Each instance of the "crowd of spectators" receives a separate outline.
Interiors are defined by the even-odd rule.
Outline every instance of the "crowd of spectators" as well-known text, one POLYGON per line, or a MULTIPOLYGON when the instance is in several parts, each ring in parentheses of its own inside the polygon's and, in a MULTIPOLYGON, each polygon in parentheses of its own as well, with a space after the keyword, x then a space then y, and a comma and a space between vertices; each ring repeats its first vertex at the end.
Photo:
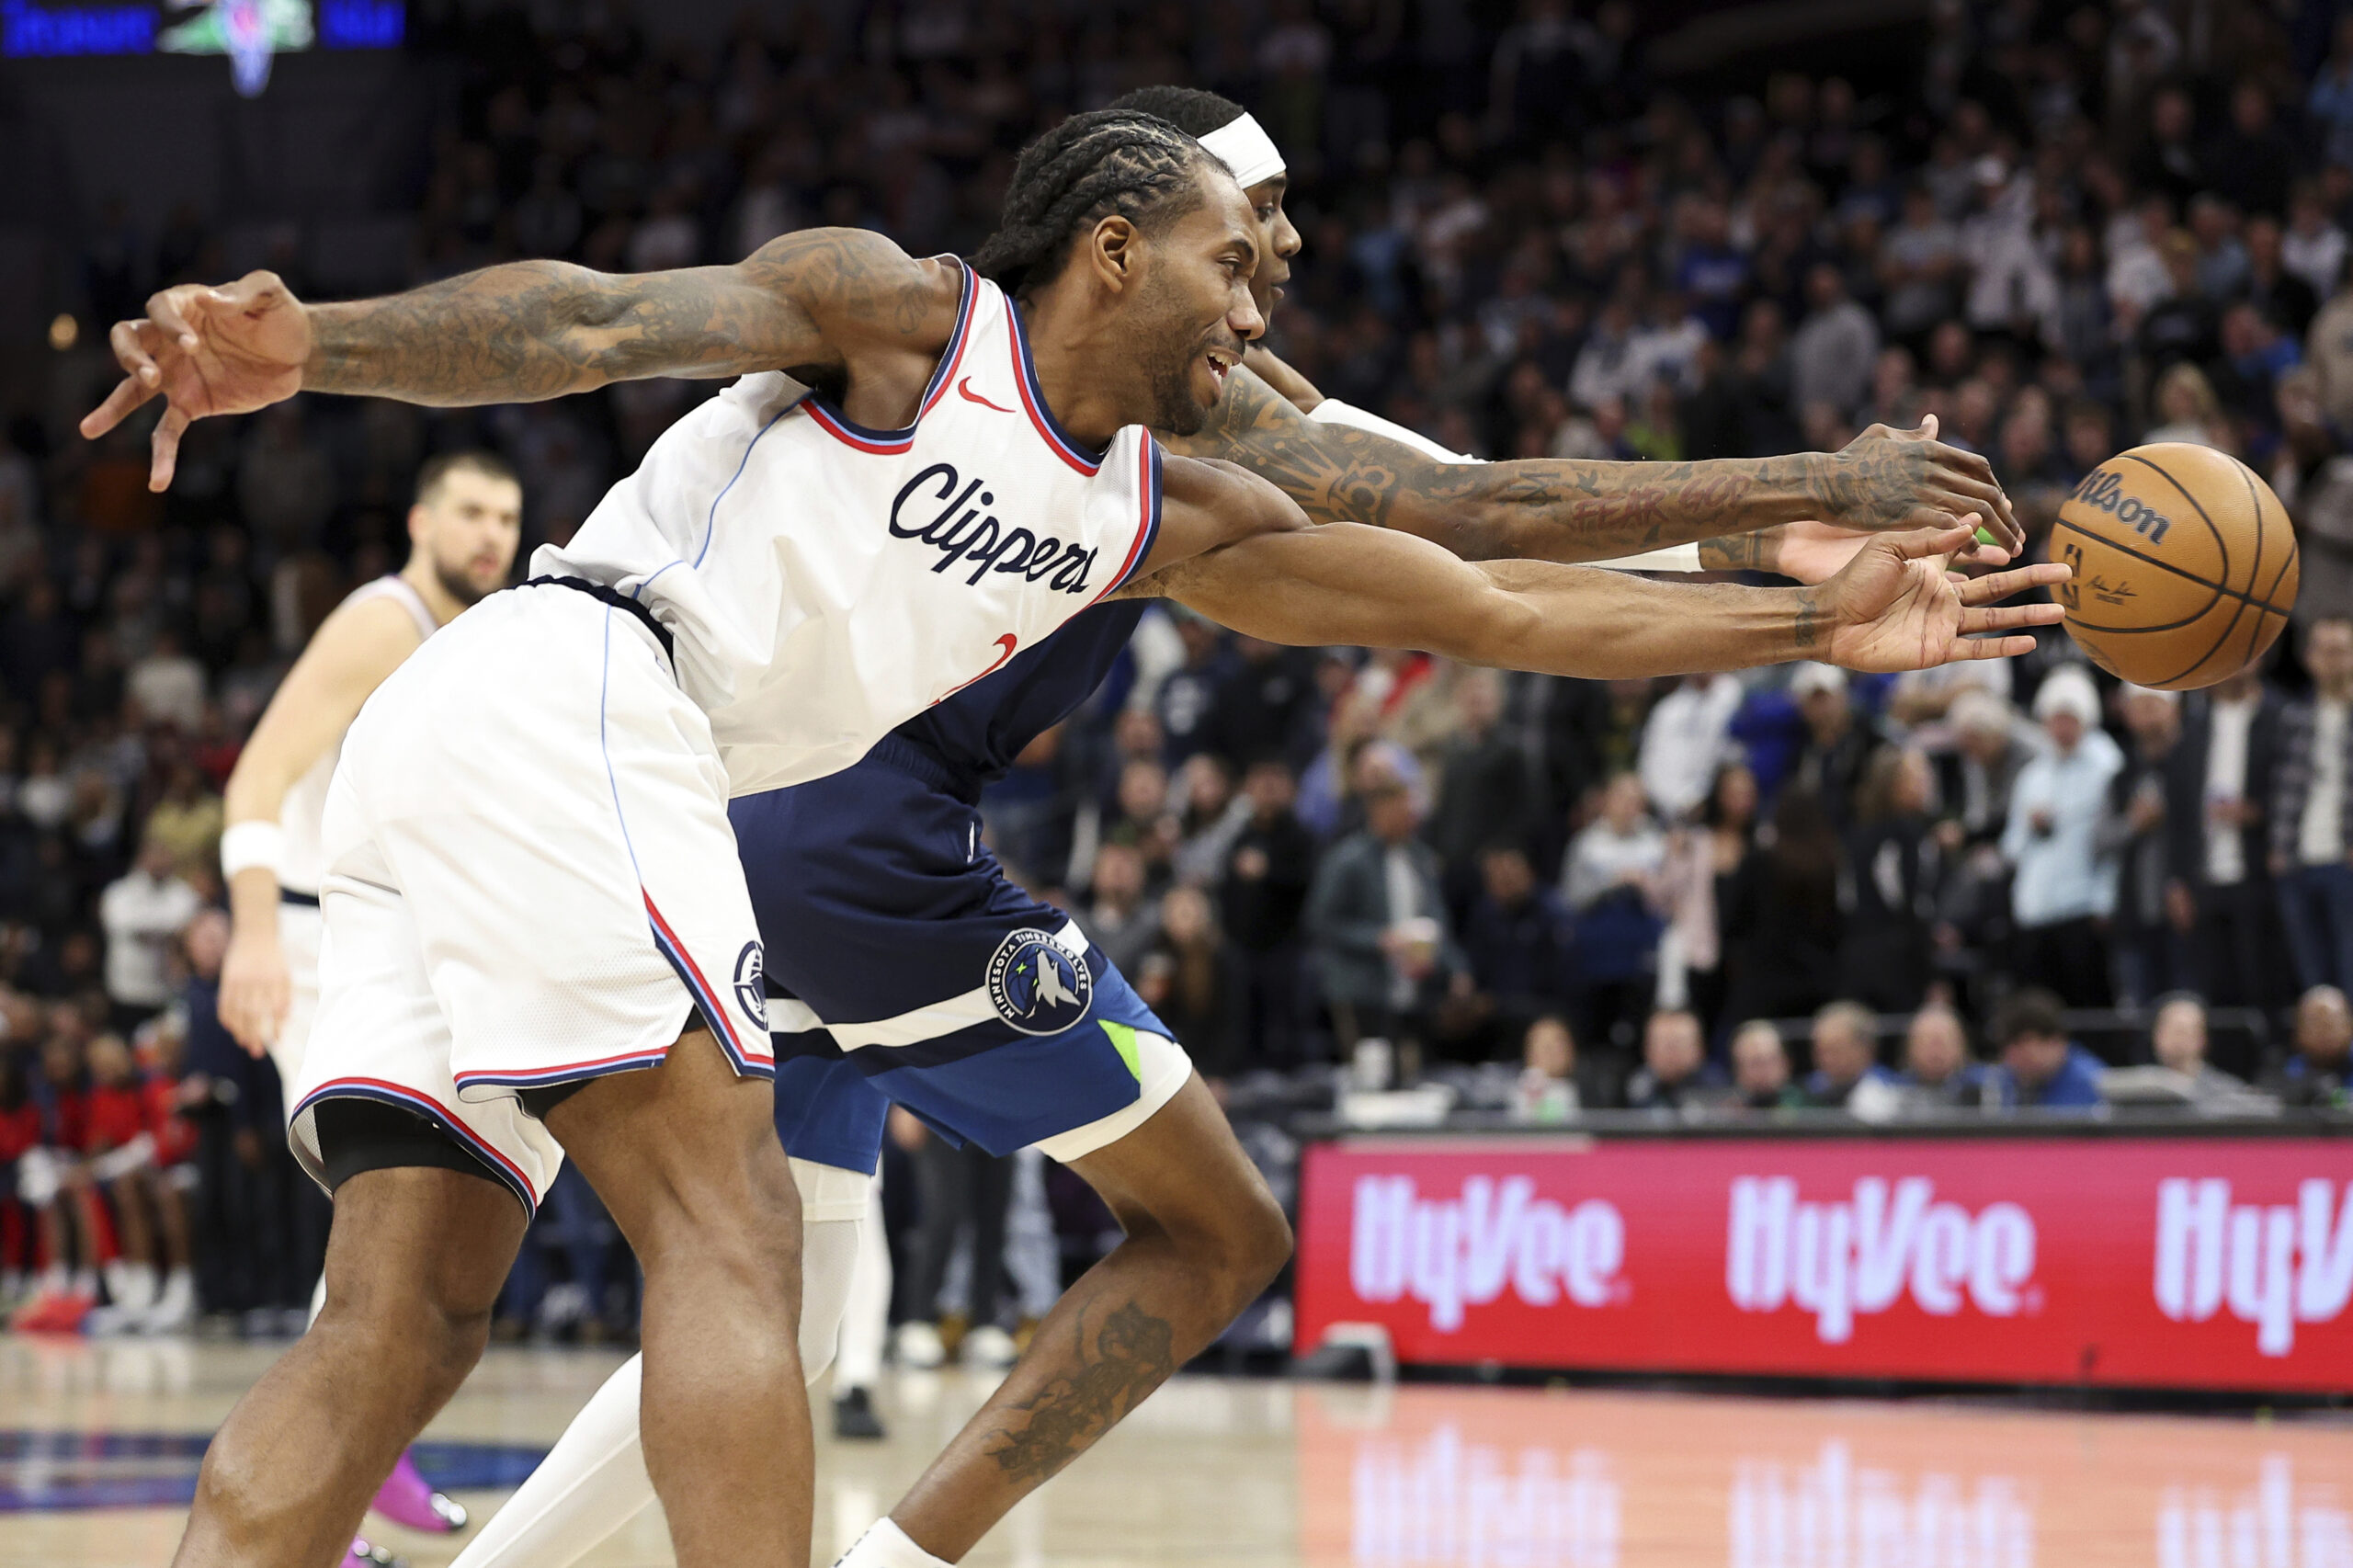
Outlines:
MULTIPOLYGON (((1279 649, 1155 611, 1112 682, 986 793, 989 837, 1017 876, 1071 907, 1221 1084, 1345 1065, 1361 1087, 1485 1065, 1497 1104, 1540 1120, 1593 1109, 2076 1106, 2105 1092, 2080 1019, 2121 1004, 2157 1020, 2097 1037, 2107 1065, 2155 1062, 2215 1099, 2243 1092, 2205 1053, 2209 1006, 2278 1100, 2344 1104, 2353 968, 2353 25, 2314 0, 2267 7, 1940 0, 1904 64, 1862 82, 1775 70, 1752 93, 1688 97, 1653 74, 1636 6, 1330 0, 1174 7, 911 0, 860 8, 770 7, 712 48, 649 44, 620 23, 540 32, 518 10, 418 18, 419 78, 445 88, 408 195, 413 280, 525 255, 631 270, 729 259, 810 222, 875 225, 920 253, 976 244, 1023 141, 1059 116, 1154 82, 1209 85, 1252 106, 1290 159, 1290 210, 1306 239, 1271 344, 1319 387, 1478 457, 1674 460, 1841 447, 1870 422, 1918 423, 1990 456, 2038 544, 2072 484, 2111 451, 2144 439, 2198 441, 2236 453, 2274 483, 2305 551, 2298 621, 2271 665, 2191 697, 2118 688, 2054 633, 2033 656, 1890 679, 1820 665, 1612 684, 1503 675, 1413 654, 1279 649)), ((533 538, 562 540, 704 385, 669 381, 480 414, 304 399, 189 431, 171 493, 147 493, 142 427, 85 444, 56 416, 104 385, 104 362, 87 347, 9 419, 0 459, 0 1290, 32 1267, 148 1269, 108 1294, 176 1322, 189 1271, 206 1305, 269 1314, 298 1309, 314 1277, 322 1209, 279 1151, 278 1085, 218 1029, 220 790, 244 734, 308 631, 347 585, 395 566, 408 483, 429 451, 487 444, 515 461, 533 538), (88 1109, 128 1085, 142 1113, 88 1109)), ((151 228, 103 204, 85 235, 76 309, 92 324, 134 312, 148 288, 222 270, 218 229, 192 207, 151 228)), ((300 292, 311 287, 299 221, 267 255, 300 292)))

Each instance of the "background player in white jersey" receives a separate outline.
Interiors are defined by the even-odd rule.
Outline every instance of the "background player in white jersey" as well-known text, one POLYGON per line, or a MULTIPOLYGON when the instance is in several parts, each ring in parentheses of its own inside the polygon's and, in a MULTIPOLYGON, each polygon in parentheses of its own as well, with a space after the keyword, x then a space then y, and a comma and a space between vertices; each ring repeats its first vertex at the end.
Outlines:
POLYGON ((555 394, 626 376, 787 369, 834 395, 794 399, 756 373, 674 427, 528 592, 486 608, 400 671, 354 727, 331 801, 325 996, 297 1148, 339 1190, 327 1313, 245 1399, 210 1450, 182 1559, 306 1562, 324 1554, 317 1531, 355 1517, 385 1431, 418 1428, 471 1363, 522 1216, 486 1199, 502 1183, 527 1203, 567 1150, 598 1187, 646 1267, 644 1450, 682 1563, 806 1558, 809 1499, 805 1403, 787 1397, 799 1360, 769 1326, 796 1317, 793 1193, 759 1075, 760 961, 722 797, 813 777, 1083 608, 1072 595, 1173 595, 1253 635, 1307 643, 1396 642, 1478 660, 1592 676, 1748 665, 1813 655, 1885 668, 2020 652, 2030 638, 1967 638, 2051 622, 2056 607, 1987 608, 2003 592, 2065 576, 2052 566, 1958 585, 1942 569, 1967 526, 1878 540, 1821 591, 1681 588, 1529 562, 1472 568, 1411 537, 1346 526, 1315 528, 1279 491, 1224 465, 1158 460, 1136 423, 1198 430, 1261 322, 1247 288, 1259 258, 1255 222, 1230 172, 1165 122, 1111 113, 1081 118, 1055 144, 1052 203, 1028 210, 993 242, 1020 309, 952 261, 915 262, 870 233, 823 231, 779 240, 740 267, 613 279, 540 263, 494 268, 382 302, 306 311, 267 277, 227 290, 169 290, 117 339, 130 378, 85 427, 97 430, 168 383, 174 404, 156 432, 160 473, 187 419, 313 387, 449 402, 555 394), (317 1462, 301 1487, 255 1463, 273 1447, 304 1441, 317 1462), (968 346, 1010 343, 1011 358, 956 378, 968 346), (1004 461, 1023 483, 964 482, 958 469, 1004 461), (343 1115, 389 1098, 406 1121, 343 1115), (1078 485, 1031 452, 1018 416, 1078 485), (708 1025, 668 1037, 688 999, 708 1025), (947 394, 1013 419, 992 426, 945 398, 947 394))
MULTIPOLYGON (((271 1055, 287 1093, 290 1111, 319 995, 320 889, 324 869, 320 835, 328 787, 346 731, 369 696, 426 638, 508 580, 519 540, 521 489, 505 460, 484 451, 460 451, 434 457, 421 469, 407 521, 412 553, 401 571, 360 585, 323 622, 280 685, 244 747, 226 786, 222 867, 232 906, 233 933, 222 972, 220 1019, 249 1051, 271 1055)), ((411 1528, 450 1531, 465 1525, 464 1509, 429 1488, 404 1451, 371 1504, 378 1513, 411 1528)))
MULTIPOLYGON (((1282 1221, 1205 1093, 1155 1115, 1189 1074, 1182 1051, 1083 937, 1074 938, 1074 982, 1094 971, 1094 997, 1062 1038, 978 1042, 982 1026, 940 1000, 971 983, 962 947, 1027 926, 1075 931, 1063 912, 1019 904, 993 862, 961 865, 969 813, 954 801, 978 794, 988 768, 966 745, 975 725, 934 715, 985 707, 992 735, 1044 727, 1059 689, 1074 703, 1089 690, 1134 618, 1071 631, 893 734, 950 776, 915 784, 877 753, 833 780, 737 801, 732 812, 767 945, 769 973, 799 999, 774 1007, 779 1053, 870 1042, 831 1062, 798 1054, 779 1080, 779 1114, 789 1151, 825 1167, 822 1179, 863 1181, 880 1135, 879 1090, 904 1096, 936 1125, 1000 1153, 1037 1138, 1105 1193, 1131 1239, 1078 1286, 993 1399, 850 1560, 883 1565, 957 1556, 1043 1478, 1073 1460, 1255 1295, 1288 1251, 1282 1221), (1151 1084, 1117 1108, 1074 1087, 1110 1047, 1097 1022, 1146 1052, 1151 1084), (903 1040, 883 1024, 804 1033, 847 996, 868 1016, 925 1020, 903 1040), (908 1046, 949 1056, 934 1068, 877 1066, 908 1046), (955 841, 957 869, 929 851, 935 835, 955 841), (1168 1342, 1157 1361, 1141 1353, 1154 1335, 1168 1342), (1165 1241, 1170 1267, 1143 1259, 1165 1241)), ((1584 560, 1645 544, 1650 528, 1765 522, 1763 529, 1617 562, 1657 571, 1763 563, 1816 582, 1849 561, 1867 533, 1800 518, 1800 506, 1862 522, 1981 507, 1990 524, 2015 528, 1988 467, 1975 455, 1882 431, 1859 444, 1848 469, 1872 468, 1868 483, 1806 487, 1828 458, 1666 465, 1540 460, 1465 469, 1419 437, 1308 420, 1248 371, 1233 376, 1202 430, 1164 437, 1174 450, 1234 461, 1273 480, 1314 517, 1384 523, 1472 555, 1584 560)), ((562 1568, 653 1497, 636 1458, 634 1363, 595 1397, 547 1460, 462 1555, 458 1568, 562 1568)), ((1301 240, 1283 212, 1284 170, 1273 142, 1232 102, 1198 90, 1155 87, 1116 102, 1199 133, 1243 183, 1261 228, 1261 262, 1251 289, 1269 316, 1301 240)), ((835 1338, 824 1316, 847 1299, 858 1204, 844 1198, 842 1220, 808 1212, 801 1344, 813 1377, 835 1338)), ((1249 363, 1297 381, 1281 363, 1254 345, 1249 363)))

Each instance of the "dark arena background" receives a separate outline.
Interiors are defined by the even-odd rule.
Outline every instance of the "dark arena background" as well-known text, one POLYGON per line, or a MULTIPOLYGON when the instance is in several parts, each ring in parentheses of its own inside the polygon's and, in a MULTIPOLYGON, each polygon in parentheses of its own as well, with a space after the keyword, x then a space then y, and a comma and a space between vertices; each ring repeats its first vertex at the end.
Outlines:
MULTIPOLYGON (((190 429, 167 493, 145 484, 155 405, 96 441, 75 427, 118 378, 108 333, 161 289, 271 269, 306 301, 387 293, 526 256, 624 273, 724 263, 813 225, 876 229, 917 256, 977 248, 1031 137, 1142 86, 1207 87, 1245 107, 1283 154, 1300 249, 1263 342, 1316 389, 1470 459, 1665 463, 1840 450, 1871 426, 1918 426, 1989 459, 2040 560, 2063 500, 2109 454, 2150 441, 2217 447, 2270 483, 2295 527, 2303 584, 2289 631, 2252 669, 2187 695, 2120 687, 2052 627, 2032 654, 1892 677, 1806 664, 1644 682, 1505 675, 1423 654, 1274 647, 1162 603, 1107 683, 982 795, 985 841, 1019 884, 1072 914, 1188 1050, 1297 1231, 1293 1261, 1210 1352, 988 1535, 965 1561, 1031 1568, 1220 1563, 1376 1568, 2353 1568, 2353 10, 2330 0, 0 0, 0 1568, 110 1568, 170 1561, 212 1431, 305 1324, 331 1211, 286 1153, 281 1082, 221 1026, 223 790, 254 724, 313 631, 352 587, 402 566, 417 472, 435 454, 488 449, 520 478, 523 551, 563 541, 714 382, 653 380, 544 403, 454 410, 312 395, 190 429)), ((892 1504, 997 1382, 1058 1295, 1120 1238, 1095 1193, 1036 1150, 990 1161, 898 1111, 881 1173, 891 1280, 874 1274, 820 1386, 814 1561, 830 1562, 892 1504)), ((640 1272, 595 1193, 569 1166, 533 1221, 477 1369, 414 1457, 475 1519, 457 1535, 369 1521, 376 1548, 424 1568, 450 1562, 637 1340, 640 1272)), ((580 1561, 602 1568, 672 1561, 658 1507, 580 1561)))

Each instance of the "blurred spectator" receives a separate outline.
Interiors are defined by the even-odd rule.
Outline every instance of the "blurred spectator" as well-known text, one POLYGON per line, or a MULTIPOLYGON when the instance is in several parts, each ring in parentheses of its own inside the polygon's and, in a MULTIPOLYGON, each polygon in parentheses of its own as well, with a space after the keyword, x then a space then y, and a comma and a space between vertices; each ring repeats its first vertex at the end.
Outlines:
POLYGON ((1148 894, 1146 865, 1142 850, 1133 844, 1115 841, 1104 844, 1097 853, 1093 869, 1092 897, 1084 924, 1088 935, 1123 972, 1140 972, 1143 960, 1159 936, 1158 909, 1148 894))
POLYGON ((1606 1108, 1610 1103, 1606 1085, 1591 1064, 1582 1059, 1569 1024, 1560 1014, 1547 1014, 1529 1022, 1521 1040, 1522 1067, 1515 1084, 1510 1113, 1514 1120, 1530 1123, 1554 1123, 1576 1118, 1582 1110, 1606 1108))
POLYGON ((2290 1107, 2346 1107, 2353 1104, 2353 1013, 2342 990, 2331 984, 2310 987, 2299 1001, 2295 1012, 2292 1049, 2263 1075, 2261 1086, 2290 1107))
POLYGON ((2281 724, 2281 706, 2252 667, 2188 700, 2181 746, 2184 772, 2200 789, 2200 815, 2192 857, 2173 869, 2189 901, 2195 925, 2191 971, 2201 993, 2221 1006, 2276 1006, 2286 994, 2275 978, 2281 969, 2280 904, 2267 846, 2266 814, 2271 804, 2281 724))
POLYGON ((1570 1002, 1574 978, 1571 955, 1574 928, 1569 911, 1556 891, 1540 884, 1525 851, 1513 843, 1490 846, 1479 858, 1483 884, 1462 926, 1461 946, 1476 991, 1476 1014, 1465 1021, 1508 1035, 1520 1032, 1540 1015, 1555 1013, 1570 1002))
POLYGON ((2242 1080, 2211 1065, 2207 1057, 2209 1040, 2207 1009, 2203 1001, 2192 993, 2176 992, 2158 997, 2150 1029, 2150 1052, 2155 1062, 2189 1079, 2192 1100, 2226 1099, 2244 1093, 2248 1085, 2242 1080))
POLYGON ((131 666, 124 686, 137 714, 143 722, 173 725, 184 733, 193 734, 200 726, 206 699, 206 675, 202 665, 181 649, 178 633, 167 626, 158 630, 150 651, 131 666))
POLYGON ((2289 703, 2280 716, 2269 813, 2270 867, 2279 883, 2286 931, 2301 986, 2353 986, 2353 619, 2328 614, 2311 622, 2304 637, 2303 660, 2313 684, 2310 698, 2289 703))
POLYGON ((2012 894, 2017 946, 2014 971, 2025 983, 2056 991, 2072 1006, 2097 1007, 2109 1005, 2109 957, 2102 928, 2114 910, 2115 879, 2112 858, 2102 853, 2099 838, 2110 783, 2123 765, 2120 748, 2097 726, 2100 705, 2092 680, 2078 665, 2052 669, 2036 693, 2033 711, 2043 726, 2047 747, 2019 770, 2001 847, 2015 869, 2012 894))
POLYGON ((2126 686, 2120 694, 2130 750, 2109 788, 2109 812, 2100 835, 2102 849, 2120 863, 2113 939, 2118 994, 2124 1006, 2137 1006, 2194 967, 2190 949, 2195 911, 2183 877, 2199 854, 2200 779, 2190 771, 2193 758, 2182 744, 2178 693, 2126 686))
POLYGON ((1991 1033, 1999 1056, 1989 1075, 1989 1101, 2007 1108, 2090 1109, 2105 1104, 2099 1080, 2103 1068, 2098 1060, 2069 1039, 2061 1017, 2061 999, 2050 991, 2030 987, 2012 994, 1995 1012, 1991 1033))
POLYGON ((1860 405, 1880 346, 1879 327, 1868 310, 1849 297, 1845 278, 1836 266, 1824 260, 1811 267, 1804 280, 1810 312, 1790 339, 1791 390, 1801 411, 1825 406, 1844 421, 1860 405))
POLYGON ((1196 887, 1180 885, 1170 889, 1161 899, 1158 937, 1141 968, 1137 987, 1143 999, 1170 1028, 1205 1078, 1223 1079, 1248 1066, 1233 1047, 1229 960, 1207 893, 1196 887))
POLYGON ((1803 1085, 1806 1103, 1821 1108, 1848 1109, 1867 1118, 1885 1115, 1895 1105, 1895 1076, 1877 1062, 1876 1017, 1870 1008, 1849 1000, 1830 1003, 1814 1015, 1811 1040, 1813 1066, 1803 1085))
POLYGON ((1915 749, 1883 748, 1871 758, 1858 796, 1856 823, 1845 835, 1844 929, 1838 964, 1840 992, 1884 1013, 1906 1013, 1917 1006, 1930 980, 1932 936, 1944 882, 1944 853, 1929 816, 1935 778, 1925 753, 1915 749))
POLYGON ((1731 762, 1717 769, 1696 824, 1678 828, 1670 837, 1668 855, 1662 875, 1669 924, 1660 944, 1660 1005, 1691 1007, 1708 1028, 1714 1028, 1724 994, 1725 974, 1720 914, 1730 881, 1756 843, 1758 797, 1755 777, 1745 763, 1731 762))
POLYGON ((1773 810, 1770 836, 1751 849, 1722 891, 1719 909, 1727 975, 1722 1018, 1783 1017, 1810 1013, 1830 998, 1836 973, 1836 957, 1843 928, 1839 901, 1840 845, 1817 798, 1810 790, 1786 789, 1773 810))
POLYGON ((1836 829, 1853 822, 1857 793, 1872 756, 1887 742, 1873 720, 1852 708, 1847 673, 1834 665, 1807 663, 1797 665, 1790 680, 1790 694, 1799 706, 1806 733, 1786 786, 1813 792, 1836 829))
POLYGON ((1907 1026, 1904 1042, 1904 1069, 1898 1081, 1907 1102, 1927 1108, 1983 1105, 1988 1087, 1988 1070, 1971 1058, 1966 1029, 1960 1017, 1947 1006, 1932 1005, 1916 1011, 1907 1026))
POLYGON ((1249 765, 1243 786, 1251 814, 1235 837, 1226 859, 1221 891, 1222 926, 1237 960, 1234 982, 1240 1043, 1253 1042, 1268 1065, 1288 1068, 1305 1060, 1299 1040, 1303 1010, 1302 915, 1314 871, 1315 847, 1312 836, 1292 812, 1295 786, 1290 767, 1279 759, 1263 758, 1249 765))
MULTIPOLYGON (((2154 401, 2159 421, 2142 437, 2145 443, 2183 442, 2233 451, 2237 446, 2211 381, 2194 363, 2179 362, 2165 369, 2156 384, 2154 401)), ((2213 350, 2203 340, 2182 350, 2201 358, 2210 357, 2213 350)), ((2206 332, 2204 307, 2200 304, 2199 331, 2206 332)))
POLYGON ((1764 1020, 1749 1020, 1733 1031, 1729 1051, 1733 1065, 1733 1086, 1739 1104, 1751 1110, 1793 1108, 1807 1104, 1805 1094, 1792 1080, 1792 1070, 1787 1048, 1774 1024, 1764 1020))
POLYGON ((119 1028, 131 1028, 172 999, 171 959, 173 945, 202 905, 199 893, 175 872, 176 857, 169 842, 152 837, 143 844, 133 868, 105 889, 97 911, 107 937, 106 982, 119 1028))
POLYGON ((1435 853, 1415 836, 1421 815, 1408 786, 1383 779, 1365 793, 1366 827, 1334 846, 1318 867, 1307 903, 1306 923, 1343 1051, 1363 1036, 1382 1036, 1403 1048, 1427 1039, 1428 1011, 1452 981, 1467 992, 1470 982, 1449 932, 1435 853))
POLYGON ((1003 1261, 1006 1218, 1012 1192, 1014 1159, 993 1157, 977 1143, 956 1147, 893 1106, 892 1131, 909 1150, 918 1186, 917 1225, 909 1242, 905 1300, 909 1315, 899 1326, 894 1346, 902 1367, 938 1367, 947 1355, 938 1324, 951 1312, 968 1326, 959 1351, 967 1365, 1001 1371, 1014 1361, 1014 1343, 999 1315, 1006 1296, 1003 1261), (949 1305, 942 1294, 960 1240, 968 1247, 964 1298, 960 1309, 949 1305))
POLYGON ((1653 706, 1643 731, 1637 772, 1652 806, 1669 825, 1679 824, 1699 805, 1723 758, 1729 737, 1729 724, 1744 695, 1741 682, 1733 676, 1703 674, 1686 676, 1653 706))
POLYGON ((1457 728, 1441 747, 1437 767, 1438 794, 1426 835, 1445 867, 1469 869, 1483 846, 1499 841, 1517 842, 1526 839, 1540 817, 1538 781, 1526 748, 1499 729, 1504 689, 1499 673, 1486 669, 1464 669, 1452 688, 1457 728))
POLYGON ((1704 1040, 1698 1018, 1687 1010, 1659 1010, 1646 1018, 1642 1034, 1642 1064, 1630 1078, 1625 1090, 1628 1108, 1656 1111, 1695 1111, 1721 1097, 1726 1084, 1720 1071, 1706 1057, 1704 1040))
POLYGON ((1231 767, 1222 756, 1203 751, 1189 758, 1182 770, 1177 796, 1177 840, 1170 866, 1177 881, 1196 887, 1210 887, 1217 881, 1233 843, 1251 816, 1251 807, 1235 791, 1231 767))
POLYGON ((1622 772, 1612 777, 1603 790, 1598 815, 1573 839, 1563 866, 1563 891, 1575 919, 1576 973, 1583 984, 1586 1036, 1606 1049, 1623 1050, 1632 1042, 1654 991, 1666 840, 1649 817, 1639 777, 1622 772))

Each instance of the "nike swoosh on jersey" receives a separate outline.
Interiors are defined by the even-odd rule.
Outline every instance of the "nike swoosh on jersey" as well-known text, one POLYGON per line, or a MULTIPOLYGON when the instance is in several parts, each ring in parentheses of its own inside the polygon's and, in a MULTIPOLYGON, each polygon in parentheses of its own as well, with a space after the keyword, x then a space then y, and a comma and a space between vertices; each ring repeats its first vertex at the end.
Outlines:
POLYGON ((966 400, 1000 413, 1012 414, 1014 409, 998 405, 975 392, 970 388, 970 377, 965 377, 959 381, 957 388, 960 396, 966 400))

